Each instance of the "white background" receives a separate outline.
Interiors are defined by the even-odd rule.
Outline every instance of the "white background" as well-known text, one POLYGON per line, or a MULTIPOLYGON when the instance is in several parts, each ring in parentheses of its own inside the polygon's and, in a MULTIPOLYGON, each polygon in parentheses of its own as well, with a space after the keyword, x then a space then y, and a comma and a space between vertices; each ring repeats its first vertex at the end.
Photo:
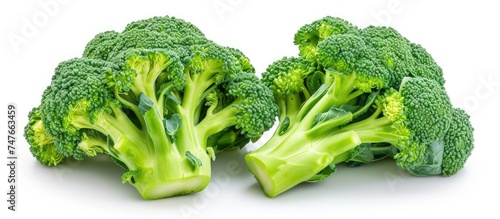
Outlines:
POLYGON ((173 1, 116 1, 37 0, 33 1, 1 1, 0 6, 0 48, 2 76, 1 133, 4 147, 0 151, 0 164, 1 218, 18 218, 32 216, 44 218, 90 218, 94 217, 135 218, 251 218, 261 217, 300 218, 315 216, 342 218, 380 217, 389 218, 432 218, 473 217, 478 215, 498 215, 498 202, 500 181, 498 177, 498 157, 500 153, 498 137, 500 81, 499 54, 500 48, 498 26, 500 8, 492 1, 432 1, 398 0, 356 1, 261 1, 239 0, 173 1), (470 113, 475 130, 475 150, 462 171, 451 177, 413 177, 399 170, 392 161, 385 161, 357 168, 340 167, 337 173, 321 183, 301 185, 273 199, 266 198, 246 168, 243 157, 247 150, 258 147, 265 138, 243 150, 219 155, 213 166, 213 180, 209 187, 201 193, 155 201, 143 200, 132 185, 120 183, 120 177, 123 171, 106 157, 98 157, 79 162, 68 162, 58 167, 48 168, 41 165, 31 156, 27 144, 21 135, 29 109, 38 105, 43 91, 49 83, 55 67, 60 61, 80 56, 86 43, 97 33, 108 30, 121 31, 128 22, 158 15, 167 15, 179 17, 195 24, 211 39, 220 44, 239 48, 249 57, 259 73, 265 70, 268 64, 284 56, 295 56, 299 50, 292 44, 295 31, 303 25, 327 15, 342 17, 361 27, 372 24, 393 26, 412 41, 422 44, 443 68, 448 92, 455 106, 460 106, 470 113), (6 120, 7 103, 14 103, 18 110, 18 133, 17 212, 7 211, 6 120), (47 10, 44 6, 48 2, 56 3, 47 10))

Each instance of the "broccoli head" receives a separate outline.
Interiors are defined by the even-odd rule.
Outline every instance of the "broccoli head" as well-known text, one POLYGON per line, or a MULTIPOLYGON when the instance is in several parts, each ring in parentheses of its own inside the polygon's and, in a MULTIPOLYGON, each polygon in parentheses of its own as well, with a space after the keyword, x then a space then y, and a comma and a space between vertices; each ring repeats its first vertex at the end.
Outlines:
POLYGON ((108 31, 99 34, 87 44, 82 58, 76 58, 61 62, 56 69, 50 85, 43 94, 40 106, 32 111, 25 135, 34 156, 45 165, 57 165, 66 157, 84 159, 101 153, 109 155, 116 163, 126 169, 121 181, 134 185, 144 199, 155 199, 187 194, 203 190, 209 182, 211 173, 211 159, 215 159, 215 153, 244 146, 250 141, 259 139, 264 132, 272 127, 277 111, 273 96, 268 87, 263 85, 254 73, 254 68, 247 57, 239 50, 219 45, 205 38, 202 32, 191 23, 172 17, 155 17, 129 23, 123 32, 108 31))
POLYGON ((386 158, 394 158, 399 167, 415 175, 452 175, 462 168, 473 147, 472 127, 465 112, 454 109, 444 87, 444 79, 442 71, 430 54, 420 45, 410 41, 391 27, 372 26, 359 28, 340 18, 326 17, 305 25, 296 32, 294 42, 299 48, 299 57, 285 57, 271 64, 262 75, 262 82, 272 90, 279 109, 279 123, 275 132, 263 146, 247 154, 245 158, 247 164, 267 196, 273 197, 303 182, 316 182, 324 179, 335 172, 335 165, 341 163, 357 166, 386 158))

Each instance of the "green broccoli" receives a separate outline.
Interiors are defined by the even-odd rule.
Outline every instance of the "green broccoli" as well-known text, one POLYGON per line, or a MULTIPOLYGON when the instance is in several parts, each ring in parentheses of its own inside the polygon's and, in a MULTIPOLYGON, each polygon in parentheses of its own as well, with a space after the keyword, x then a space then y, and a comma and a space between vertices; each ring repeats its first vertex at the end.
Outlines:
POLYGON ((28 124, 25 126, 24 135, 27 141, 30 145, 30 150, 34 157, 42 163, 48 166, 56 165, 62 162, 65 157, 56 150, 53 137, 47 134, 45 127, 41 119, 40 110, 37 106, 30 111, 28 116, 29 120, 28 124))
POLYGON ((57 165, 66 157, 82 159, 101 153, 108 154, 115 162, 126 170, 121 181, 131 183, 145 199, 156 199, 192 193, 204 189, 209 182, 211 173, 211 159, 215 159, 215 153, 234 148, 240 148, 250 141, 259 139, 264 132, 272 127, 277 111, 271 91, 255 76, 253 67, 241 51, 219 45, 205 39, 203 35, 194 25, 178 19, 167 17, 157 17, 130 23, 122 33, 110 31, 99 34, 89 42, 82 57, 61 62, 56 69, 50 85, 43 94, 40 106, 32 111, 25 135, 33 154, 42 164, 57 165))
POLYGON ((351 33, 352 34, 357 34, 359 30, 358 28, 347 21, 337 17, 328 16, 315 21, 310 24, 305 25, 298 30, 294 37, 294 44, 298 45, 300 52, 300 56, 308 60, 313 60, 316 58, 317 48, 318 43, 322 41, 332 35, 345 34, 351 33))
POLYGON ((279 123, 275 132, 262 147, 247 154, 245 158, 248 166, 268 197, 273 197, 304 181, 316 182, 324 179, 334 172, 336 164, 341 163, 356 166, 392 156, 401 168, 415 175, 452 175, 462 168, 473 147, 472 130, 466 114, 459 115, 455 112, 444 88, 444 78, 441 69, 423 47, 409 41, 392 28, 370 26, 362 30, 339 18, 326 17, 301 28, 295 36, 295 44, 299 45, 299 57, 286 57, 271 64, 262 76, 262 81, 274 94, 279 110, 279 123), (454 124, 461 129, 449 129, 454 124))
POLYGON ((474 147, 474 141, 473 132, 474 130, 470 121, 470 117, 464 110, 455 107, 452 111, 451 117, 450 126, 444 138, 434 142, 428 146, 425 152, 424 160, 421 164, 407 170, 415 175, 424 176, 441 174, 445 176, 450 176, 456 174, 459 170, 463 168, 474 147))

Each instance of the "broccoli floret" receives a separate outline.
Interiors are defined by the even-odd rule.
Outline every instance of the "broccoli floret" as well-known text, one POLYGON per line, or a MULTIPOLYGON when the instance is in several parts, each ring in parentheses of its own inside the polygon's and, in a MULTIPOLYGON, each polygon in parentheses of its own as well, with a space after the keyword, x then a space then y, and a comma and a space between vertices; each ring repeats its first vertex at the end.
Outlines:
POLYGON ((47 133, 45 129, 44 125, 41 119, 40 111, 38 107, 34 107, 30 112, 28 116, 29 120, 28 125, 26 125, 24 132, 24 136, 29 144, 31 145, 30 150, 34 157, 41 163, 48 166, 54 166, 60 163, 64 160, 64 156, 56 150, 54 142, 54 138, 47 133))
POLYGON ((310 24, 305 25, 298 30, 294 37, 294 44, 299 46, 299 51, 300 56, 308 60, 314 60, 316 56, 317 50, 317 44, 332 35, 351 33, 356 34, 359 30, 358 28, 347 21, 337 17, 328 16, 321 19, 315 21, 310 24))
MULTIPOLYGON (((341 162, 349 162, 362 153, 380 156, 380 149, 386 153, 394 153, 393 149, 385 147, 389 144, 395 147, 397 151, 394 156, 398 165, 402 168, 409 171, 424 164, 427 159, 426 151, 430 145, 437 141, 444 140, 452 119, 452 105, 443 87, 436 82, 425 78, 404 78, 400 90, 390 89, 380 95, 376 92, 372 93, 366 100, 365 105, 359 108, 331 105, 327 111, 313 116, 306 115, 302 121, 292 129, 287 131, 285 137, 278 135, 280 139, 278 142, 271 140, 258 149, 246 155, 246 161, 251 171, 258 180, 267 196, 273 197, 285 191, 302 182, 316 179, 318 174, 322 174, 321 178, 325 178, 323 170, 341 162), (367 148, 367 144, 382 144, 371 149, 356 148, 360 145, 367 148), (355 118, 362 114, 368 114, 359 119, 355 118)), ((314 111, 314 106, 310 111, 314 111)))
POLYGON ((204 38, 203 34, 193 25, 182 20, 166 17, 156 17, 129 24, 122 33, 109 31, 97 35, 87 46, 83 57, 61 62, 55 71, 51 84, 45 91, 39 108, 36 112, 39 117, 31 116, 33 121, 26 126, 26 135, 34 156, 46 165, 56 165, 65 157, 83 159, 102 153, 107 154, 126 170, 121 181, 131 183, 145 199, 157 199, 196 192, 205 188, 209 182, 211 171, 210 161, 216 152, 242 147, 251 140, 256 140, 267 130, 272 127, 277 111, 272 92, 263 85, 254 73, 254 69, 247 57, 237 49, 221 46, 204 38), (42 127, 52 140, 40 143, 42 127))
POLYGON ((319 87, 324 77, 323 73, 314 74, 316 70, 309 61, 302 58, 292 58, 284 57, 284 58, 273 63, 262 75, 262 81, 266 86, 270 88, 275 95, 276 102, 278 103, 280 110, 280 120, 293 118, 298 112, 302 103, 309 99, 312 93, 314 93, 319 87))
POLYGON ((272 89, 273 92, 280 96, 294 94, 299 93, 306 98, 310 97, 311 93, 314 93, 315 89, 309 86, 306 82, 306 78, 309 78, 311 74, 315 72, 315 68, 312 63, 302 58, 290 57, 292 58, 286 57, 280 60, 275 62, 267 68, 267 72, 262 74, 264 84, 272 89))
POLYGON ((394 88, 397 88, 403 77, 408 76, 408 73, 414 71, 415 63, 411 53, 412 51, 409 40, 404 37, 394 29, 390 27, 370 26, 363 29, 360 34, 363 39, 373 50, 373 55, 390 73, 390 78, 389 85, 394 88))
POLYGON ((438 175, 450 176, 456 174, 459 170, 463 168, 474 147, 473 128, 471 124, 469 115, 464 110, 457 108, 453 108, 451 116, 450 127, 443 138, 429 144, 425 152, 425 159, 422 164, 408 170, 413 174, 421 176, 438 175))
POLYGON ((452 113, 452 120, 450 124, 450 127, 444 139, 444 151, 442 169, 442 174, 446 176, 450 176, 456 174, 459 170, 463 168, 467 160, 471 154, 474 148, 474 129, 471 124, 470 117, 463 109, 455 108, 452 113))

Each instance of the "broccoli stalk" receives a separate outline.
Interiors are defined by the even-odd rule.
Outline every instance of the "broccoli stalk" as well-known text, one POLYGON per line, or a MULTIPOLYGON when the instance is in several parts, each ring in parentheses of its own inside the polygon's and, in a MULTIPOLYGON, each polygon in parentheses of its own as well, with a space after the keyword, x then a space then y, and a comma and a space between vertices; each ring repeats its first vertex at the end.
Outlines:
POLYGON ((319 173, 326 168, 330 168, 330 165, 342 162, 346 152, 351 150, 362 143, 360 139, 355 132, 351 131, 335 135, 330 135, 322 137, 317 137, 311 132, 295 132, 287 138, 282 140, 278 145, 265 144, 260 148, 246 155, 245 160, 251 173, 254 175, 264 192, 269 197, 274 197, 302 182, 313 179, 319 173))

